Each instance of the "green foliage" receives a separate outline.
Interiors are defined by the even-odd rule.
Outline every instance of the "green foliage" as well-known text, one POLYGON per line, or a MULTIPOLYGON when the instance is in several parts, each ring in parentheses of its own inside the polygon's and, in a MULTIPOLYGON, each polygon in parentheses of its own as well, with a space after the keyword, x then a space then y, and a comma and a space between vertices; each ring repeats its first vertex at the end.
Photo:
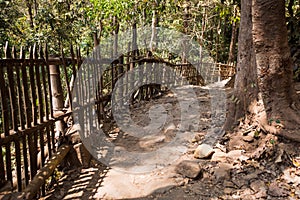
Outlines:
POLYGON ((254 133, 254 138, 258 139, 260 137, 260 133, 257 129, 254 133))
POLYGON ((275 145, 276 141, 274 139, 270 139, 269 143, 270 141, 270 144, 275 145))
POLYGON ((269 125, 271 125, 274 120, 275 119, 271 118, 269 120, 269 125))
POLYGON ((93 35, 96 35, 101 42, 101 37, 106 37, 111 34, 115 28, 112 21, 116 18, 121 31, 126 30, 131 28, 133 23, 137 23, 137 28, 146 25, 151 25, 153 11, 156 11, 160 26, 177 30, 189 35, 207 48, 216 61, 223 62, 227 60, 230 40, 232 23, 239 21, 239 7, 237 1, 221 1, 217 0, 207 1, 202 0, 198 1, 194 0, 189 1, 185 0, 108 0, 85 0, 81 1, 77 0, 71 1, 66 0, 36 1, 27 0, 23 1, 19 0, 0 0, 0 46, 8 41, 13 45, 22 45, 27 46, 36 43, 48 43, 51 53, 55 54, 59 53, 61 46, 67 47, 71 44, 76 44, 85 52, 90 51, 93 46, 93 35))

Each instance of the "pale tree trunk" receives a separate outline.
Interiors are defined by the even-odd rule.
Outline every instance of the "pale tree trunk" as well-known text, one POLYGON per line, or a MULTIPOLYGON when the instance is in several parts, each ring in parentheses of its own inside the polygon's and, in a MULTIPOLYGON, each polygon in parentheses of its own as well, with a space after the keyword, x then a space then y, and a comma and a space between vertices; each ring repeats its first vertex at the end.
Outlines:
POLYGON ((159 20, 157 10, 158 2, 157 0, 153 2, 152 18, 152 22, 151 29, 152 29, 151 38, 150 42, 149 47, 152 52, 155 52, 156 48, 157 38, 157 32, 156 27, 158 26, 159 20))
POLYGON ((258 80, 259 97, 263 107, 263 111, 259 117, 259 121, 261 125, 266 131, 277 134, 280 134, 288 138, 295 140, 300 141, 300 135, 299 131, 300 117, 298 108, 298 104, 295 91, 293 86, 292 73, 292 62, 290 54, 290 50, 288 43, 287 30, 285 16, 285 1, 283 0, 272 1, 266 0, 253 0, 252 4, 253 10, 253 41, 256 57, 258 80))

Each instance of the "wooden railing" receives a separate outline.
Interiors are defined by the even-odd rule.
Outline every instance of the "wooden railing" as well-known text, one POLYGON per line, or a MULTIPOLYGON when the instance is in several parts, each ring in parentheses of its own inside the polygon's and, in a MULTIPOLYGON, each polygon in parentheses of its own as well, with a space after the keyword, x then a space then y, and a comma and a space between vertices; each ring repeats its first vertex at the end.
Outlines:
MULTIPOLYGON (((56 125, 65 117, 71 114, 65 107, 57 107, 59 99, 65 100, 69 93, 64 94, 63 91, 70 91, 69 82, 70 82, 67 71, 71 71, 75 73, 81 62, 79 53, 75 56, 71 48, 71 58, 49 58, 47 47, 43 48, 35 46, 29 48, 29 53, 27 56, 21 47, 19 55, 15 48, 10 48, 6 45, 4 58, 0 59, 0 89, 1 93, 0 106, 1 119, 0 124, 0 131, 1 135, 0 144, 0 148, 2 152, 0 155, 0 180, 10 181, 14 189, 21 191, 24 189, 37 173, 40 168, 44 166, 46 160, 50 158, 57 148, 55 145, 57 139, 55 133, 58 129, 56 125), (65 84, 56 85, 62 80, 65 84)), ((46 193, 43 186, 42 194, 46 193)))

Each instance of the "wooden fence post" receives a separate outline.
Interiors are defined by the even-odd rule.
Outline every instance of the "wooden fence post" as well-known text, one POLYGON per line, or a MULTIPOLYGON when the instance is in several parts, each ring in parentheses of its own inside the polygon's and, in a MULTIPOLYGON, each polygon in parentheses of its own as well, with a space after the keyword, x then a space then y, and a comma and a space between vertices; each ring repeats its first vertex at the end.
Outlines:
MULTIPOLYGON (((55 118, 63 109, 64 107, 64 105, 63 91, 60 77, 60 70, 58 65, 49 65, 50 75, 51 92, 52 96, 52 104, 55 118)), ((64 134, 64 122, 61 120, 60 120, 55 123, 56 127, 56 130, 59 131, 64 134)))

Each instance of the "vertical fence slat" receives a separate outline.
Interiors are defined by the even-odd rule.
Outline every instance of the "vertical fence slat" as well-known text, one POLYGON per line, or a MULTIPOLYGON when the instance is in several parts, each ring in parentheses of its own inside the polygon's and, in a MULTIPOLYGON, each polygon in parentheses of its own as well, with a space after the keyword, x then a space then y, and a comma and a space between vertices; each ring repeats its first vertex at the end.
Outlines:
POLYGON ((24 163, 23 167, 24 171, 25 185, 27 186, 29 182, 29 172, 28 167, 29 169, 28 161, 28 157, 27 144, 26 135, 23 135, 22 138, 22 144, 23 160, 24 163))
POLYGON ((130 82, 129 77, 129 73, 128 73, 130 70, 130 58, 131 52, 130 54, 131 48, 131 44, 129 41, 127 49, 128 54, 127 52, 126 63, 126 70, 125 68, 126 74, 125 73, 126 77, 126 81, 125 88, 126 100, 127 102, 125 103, 130 103, 130 97, 127 95, 130 94, 129 88, 130 90, 129 83, 130 85, 129 80, 130 82))
MULTIPOLYGON (((41 73, 40 69, 41 67, 39 62, 36 62, 34 66, 35 70, 36 88, 38 89, 36 89, 38 104, 38 109, 39 123, 41 123, 43 122, 44 110, 43 96, 42 91, 41 77, 41 73)), ((38 61, 38 53, 37 48, 35 45, 34 52, 34 60, 38 61)))
MULTIPOLYGON (((19 108, 18 110, 17 102, 19 102, 16 98, 15 88, 15 83, 13 71, 15 70, 17 74, 19 70, 17 65, 17 63, 15 67, 14 65, 8 67, 7 69, 8 75, 9 91, 11 110, 11 116, 13 131, 15 135, 18 131, 18 118, 17 114, 19 113, 19 108)), ((22 190, 22 186, 21 165, 21 155, 19 139, 17 139, 13 142, 15 142, 15 155, 16 163, 17 181, 18 191, 20 191, 22 190)), ((16 52, 14 48, 13 49, 13 57, 16 57, 16 52)), ((19 80, 16 81, 19 82, 19 80)), ((21 118, 21 116, 18 117, 21 118)))
MULTIPOLYGON (((97 59, 99 59, 99 62, 97 62, 101 64, 97 67, 99 76, 97 77, 99 90, 99 98, 101 98, 105 95, 103 95, 104 90, 103 92, 104 78, 104 72, 103 68, 104 64, 100 61, 102 57, 101 54, 101 49, 98 48, 99 53, 98 51, 97 55, 98 55, 97 59)), ((105 118, 104 113, 104 105, 102 100, 99 105, 99 117, 98 115, 100 122, 99 120, 99 124, 102 123, 105 118)))
MULTIPOLYGON (((45 69, 46 65, 43 49, 41 44, 39 47, 39 51, 40 57, 44 62, 40 65, 42 84, 41 84, 43 89, 42 92, 44 107, 43 106, 45 119, 47 122, 49 119, 49 112, 48 95, 47 91, 46 74, 46 70, 45 69)), ((45 127, 40 133, 40 142, 41 152, 40 150, 41 158, 41 163, 42 167, 44 166, 45 162, 45 152, 48 151, 48 155, 52 155, 50 154, 51 150, 50 145, 48 141, 50 141, 50 137, 48 137, 49 130, 48 127, 45 127), (48 149, 45 149, 45 141, 44 137, 46 137, 46 142, 47 140, 46 148, 48 149)), ((42 187, 42 196, 45 196, 46 189, 44 184, 42 187)))
POLYGON ((32 110, 32 114, 33 124, 36 125, 37 125, 37 110, 36 101, 37 99, 35 89, 36 89, 35 87, 34 70, 33 52, 34 50, 32 49, 36 47, 34 46, 35 47, 30 47, 29 54, 30 52, 30 58, 29 71, 29 75, 31 91, 31 98, 32 110))
MULTIPOLYGON (((41 78, 42 80, 41 76, 43 76, 41 73, 41 68, 43 68, 43 67, 42 63, 38 62, 35 67, 36 69, 35 73, 36 75, 37 93, 38 103, 39 119, 39 123, 42 124, 44 120, 44 106, 43 95, 41 78)), ((39 162, 40 162, 40 166, 37 167, 42 168, 40 167, 44 166, 45 159, 44 142, 44 129, 40 129, 39 131, 35 133, 35 142, 36 142, 35 146, 38 147, 39 145, 40 149, 40 158, 37 155, 37 159, 39 159, 41 159, 36 161, 39 162), (38 141, 39 139, 39 143, 38 145, 38 141)), ((41 47, 40 45, 38 51, 36 46, 34 54, 34 60, 38 61, 39 56, 37 51, 42 52, 41 47)), ((45 189, 44 184, 41 189, 42 193, 42 196, 46 195, 45 194, 45 189)), ((36 151, 38 152, 38 148, 36 151)))
POLYGON ((93 66, 92 60, 91 60, 92 62, 85 66, 87 68, 86 71, 86 76, 84 80, 87 80, 85 81, 87 84, 85 90, 87 92, 86 94, 87 104, 88 104, 91 106, 88 106, 88 112, 85 112, 86 116, 84 117, 89 121, 87 122, 89 125, 89 130, 92 130, 92 117, 87 115, 92 115, 92 107, 90 104, 91 102, 92 95, 91 92, 92 88, 91 81, 91 71, 93 66))
POLYGON ((51 145, 51 129, 48 125, 46 128, 46 134, 47 142, 48 154, 50 158, 52 156, 51 145))
MULTIPOLYGON (((2 123, 3 128, 1 129, 5 132, 5 136, 7 136, 6 128, 7 124, 7 120, 5 120, 7 116, 7 102, 5 96, 6 98, 5 86, 3 70, 3 66, 1 64, 0 67, 0 80, 1 84, 0 84, 1 102, 1 110, 2 108, 1 116, 3 120, 2 123)), ((2 152, 3 150, 0 142, 1 153, 0 158, 0 178, 3 180, 5 180, 5 169, 3 156, 2 152)), ((1 137, 0 140, 2 140, 1 137)))
MULTIPOLYGON (((34 70, 34 62, 33 57, 34 49, 36 48, 35 44, 34 47, 30 47, 30 52, 29 50, 30 56, 29 74, 30 78, 31 96, 32 107, 32 111, 33 125, 37 125, 37 110, 36 101, 37 101, 34 75, 35 75, 34 70)), ((36 142, 34 140, 36 137, 36 132, 35 132, 28 135, 28 143, 30 158, 30 167, 31 179, 33 179, 33 178, 37 172, 37 147, 35 146, 36 142)))
MULTIPOLYGON (((38 102, 39 118, 39 123, 42 124, 44 120, 44 107, 42 87, 41 80, 41 68, 43 68, 42 64, 39 62, 37 62, 35 67, 36 69, 36 73, 37 93, 38 102)), ((45 159, 44 155, 44 129, 40 129, 36 134, 35 132, 35 142, 36 142, 35 146, 38 147, 39 144, 40 150, 40 157, 41 158, 37 157, 37 162, 40 162, 40 166, 37 167, 42 168, 40 167, 44 166, 45 159), (39 143, 38 145, 38 141, 39 139, 39 143)), ((38 60, 39 56, 38 55, 37 47, 36 49, 35 47, 34 60, 38 60)), ((45 194, 45 185, 43 185, 41 189, 42 195, 43 197, 45 194)), ((39 52, 41 52, 41 47, 39 47, 39 52)), ((38 148, 36 151, 38 152, 38 148)))
MULTIPOLYGON (((85 91, 83 79, 84 75, 84 69, 82 69, 82 72, 81 70, 79 74, 78 72, 78 78, 77 85, 79 86, 75 87, 78 89, 77 101, 79 105, 84 105, 84 89, 85 91)), ((82 120, 86 119, 85 118, 83 114, 83 110, 81 109, 80 108, 79 113, 80 118, 79 116, 80 123, 82 126, 82 130, 86 129, 85 128, 85 124, 82 120)), ((79 46, 76 50, 77 65, 80 66, 81 62, 80 64, 81 58, 80 50, 79 46)))
POLYGON ((46 70, 47 78, 48 86, 49 102, 50 113, 50 117, 53 118, 53 111, 52 94, 52 88, 50 82, 51 84, 50 70, 49 61, 48 50, 48 46, 46 43, 44 50, 45 51, 44 56, 45 54, 46 70))
POLYGON ((56 152, 55 143, 55 135, 54 128, 54 124, 52 124, 50 125, 51 139, 51 148, 52 152, 56 152))
POLYGON ((9 103, 11 107, 11 118, 12 126, 15 132, 19 131, 18 130, 17 114, 18 112, 17 104, 15 90, 15 83, 14 78, 13 71, 15 67, 16 66, 12 65, 7 67, 8 84, 9 92, 9 97, 10 103, 9 103))
MULTIPOLYGON (((22 74, 21 79, 22 77, 22 86, 23 100, 25 119, 25 123, 26 127, 24 128, 30 128, 31 126, 31 117, 30 102, 28 92, 29 89, 28 84, 28 80, 26 66, 25 64, 21 63, 20 65, 22 74)), ((25 181, 25 185, 28 185, 29 181, 29 170, 28 158, 27 143, 27 139, 26 135, 23 135, 22 138, 22 146, 24 167, 24 171, 25 177, 24 175, 25 181)), ((24 47, 21 47, 20 52, 20 59, 25 59, 25 54, 23 48, 24 47)))
POLYGON ((69 80, 68 79, 67 64, 66 62, 64 53, 63 48, 61 48, 61 52, 63 67, 65 79, 65 82, 67 90, 67 96, 68 94, 67 98, 68 102, 70 108, 72 109, 72 96, 70 88, 69 80))
MULTIPOLYGON (((26 65, 21 63, 22 81, 22 89, 23 93, 24 105, 26 128, 30 128, 31 127, 31 123, 32 117, 30 107, 30 101, 28 93, 29 93, 28 78, 27 74, 26 65)), ((21 53, 23 54, 20 55, 22 59, 25 59, 25 54, 21 53)))
MULTIPOLYGON (((40 135, 39 133, 40 145, 39 143, 40 147, 40 156, 41 154, 40 160, 40 164, 41 162, 40 168, 42 168, 44 166, 45 162, 45 157, 44 142, 44 133, 45 129, 43 129, 39 131, 40 135)), ((42 196, 45 196, 45 184, 43 184, 41 189, 42 193, 42 196)))
MULTIPOLYGON (((77 98, 78 98, 78 91, 76 86, 75 88, 75 92, 74 90, 74 86, 76 78, 77 73, 76 66, 75 54, 74 53, 73 45, 71 45, 70 48, 71 57, 72 71, 72 77, 70 82, 70 86, 71 94, 73 91, 73 95, 74 93, 77 98)), ((71 104, 73 99, 71 99, 70 98, 71 104)), ((78 69, 79 71, 79 67, 78 65, 78 69)), ((73 96, 71 97, 73 98, 73 96)))
MULTIPOLYGON (((12 111, 10 111, 8 106, 7 106, 9 103, 9 98, 7 90, 7 86, 5 83, 4 71, 1 68, 0 74, 2 75, 0 81, 0 83, 3 83, 3 88, 1 89, 3 92, 3 97, 1 92, 1 95, 3 104, 2 107, 3 108, 2 112, 4 113, 3 118, 4 130, 5 136, 9 136, 10 135, 9 130, 10 130, 9 119, 9 113, 12 111), (4 105, 5 103, 5 107, 4 105)), ((12 171, 11 164, 12 166, 11 157, 11 144, 9 143, 5 145, 6 150, 5 154, 6 166, 6 170, 7 180, 11 181, 11 183, 13 182, 12 179, 12 171)), ((7 41, 5 48, 5 58, 11 58, 11 52, 10 52, 8 43, 7 41)))
POLYGON ((124 72, 124 57, 123 55, 119 57, 118 73, 118 78, 121 78, 119 82, 120 91, 119 92, 119 97, 117 98, 120 98, 120 105, 122 106, 124 105, 123 98, 124 89, 122 88, 124 88, 122 76, 124 72))
POLYGON ((40 45, 40 56, 43 61, 44 61, 42 65, 41 63, 41 75, 42 79, 43 95, 44 102, 43 100, 44 106, 45 120, 48 121, 49 119, 49 99, 51 98, 48 98, 48 90, 47 92, 48 86, 46 81, 47 77, 46 70, 47 66, 44 55, 42 47, 40 45))
MULTIPOLYGON (((50 68, 48 60, 49 59, 48 54, 48 48, 47 44, 45 44, 44 51, 44 57, 45 65, 42 69, 43 77, 43 82, 45 83, 44 87, 44 91, 46 103, 46 120, 49 120, 49 118, 53 118, 53 113, 52 98, 51 87, 50 68), (43 71, 44 68, 45 74, 43 71), (47 84, 46 86, 46 82, 47 80, 47 84)), ((51 145, 52 141, 51 136, 51 127, 47 126, 46 128, 48 153, 50 158, 52 155, 52 150, 54 146, 54 143, 52 147, 51 145)))
POLYGON ((21 192, 22 190, 22 178, 21 167, 22 165, 21 160, 21 156, 20 141, 18 140, 16 140, 15 143, 16 158, 16 162, 17 176, 17 181, 18 191, 21 192))
POLYGON ((100 96, 99 83, 101 79, 98 78, 101 77, 100 71, 100 67, 99 64, 101 64, 98 59, 100 51, 96 48, 93 50, 96 51, 93 55, 94 55, 93 60, 94 64, 93 62, 93 83, 94 87, 93 90, 95 93, 95 97, 94 101, 97 102, 95 106, 96 106, 95 112, 97 116, 95 117, 94 118, 94 123, 98 129, 99 127, 100 129, 101 119, 100 108, 100 104, 98 101, 100 96))
POLYGON ((5 169, 3 155, 2 153, 3 149, 1 148, 3 148, 0 142, 1 155, 0 153, 0 173, 1 171, 0 176, 0 181, 4 181, 5 179, 5 169))
MULTIPOLYGON (((18 102, 19 121, 21 129, 24 130, 25 128, 24 116, 23 105, 23 96, 22 92, 20 72, 21 68, 21 64, 17 64, 19 65, 15 68, 16 74, 17 86, 18 102)), ((14 59, 17 59, 17 56, 15 52, 14 55, 14 59)), ((16 52, 16 51, 17 50, 13 51, 16 52)))

